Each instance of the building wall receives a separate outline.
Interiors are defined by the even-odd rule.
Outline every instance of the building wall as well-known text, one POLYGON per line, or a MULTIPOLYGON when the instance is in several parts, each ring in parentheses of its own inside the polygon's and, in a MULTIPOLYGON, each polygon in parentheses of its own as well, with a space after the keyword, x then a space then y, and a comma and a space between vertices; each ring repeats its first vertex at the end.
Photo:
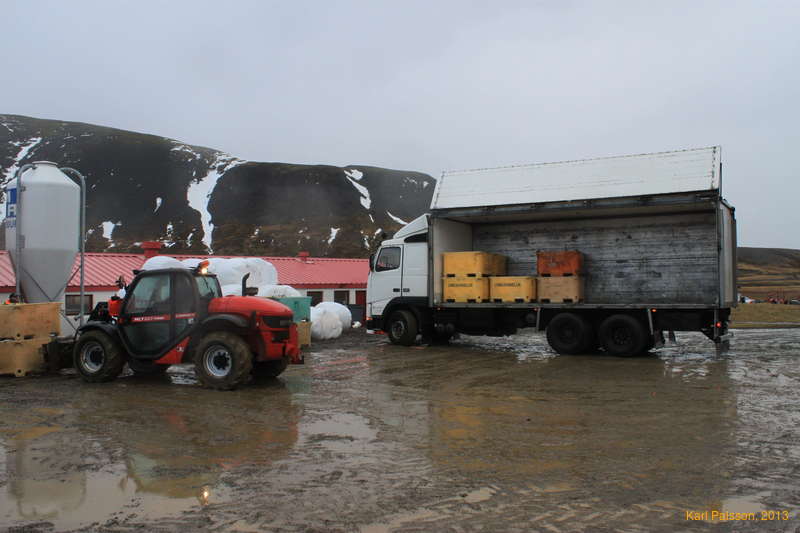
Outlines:
POLYGON ((308 292, 322 292, 323 297, 322 301, 329 302, 334 302, 334 295, 335 291, 348 291, 349 295, 349 304, 354 305, 356 304, 356 291, 366 291, 366 289, 345 289, 323 288, 318 289, 297 289, 304 296, 309 296, 308 292))

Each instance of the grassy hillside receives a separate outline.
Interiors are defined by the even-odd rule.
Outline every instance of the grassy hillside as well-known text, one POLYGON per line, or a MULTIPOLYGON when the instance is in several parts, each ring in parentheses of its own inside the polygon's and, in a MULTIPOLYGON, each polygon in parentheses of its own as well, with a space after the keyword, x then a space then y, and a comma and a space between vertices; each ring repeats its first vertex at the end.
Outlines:
POLYGON ((759 248, 739 247, 738 252, 738 282, 741 294, 756 299, 766 299, 770 297, 775 297, 787 299, 800 299, 800 250, 768 248, 759 248))
POLYGON ((753 304, 740 304, 737 308, 733 310, 731 317, 732 327, 737 328, 789 327, 800 327, 800 305, 780 305, 765 303, 757 303, 753 304))

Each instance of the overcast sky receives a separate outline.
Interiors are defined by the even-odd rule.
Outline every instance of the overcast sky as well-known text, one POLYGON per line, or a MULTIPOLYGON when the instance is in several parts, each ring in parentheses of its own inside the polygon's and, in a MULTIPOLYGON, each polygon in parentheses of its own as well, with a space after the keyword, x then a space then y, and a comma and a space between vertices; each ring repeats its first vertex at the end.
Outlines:
POLYGON ((446 170, 668 150, 719 144, 723 146, 723 194, 737 207, 740 245, 800 248, 798 149, 800 138, 800 2, 598 1, 503 2, 387 1, 350 2, 184 1, 60 1, 4 0, 1 4, 4 22, 0 38, 0 112, 93 123, 156 134, 219 149, 250 160, 335 164, 366 164, 438 174, 446 170))

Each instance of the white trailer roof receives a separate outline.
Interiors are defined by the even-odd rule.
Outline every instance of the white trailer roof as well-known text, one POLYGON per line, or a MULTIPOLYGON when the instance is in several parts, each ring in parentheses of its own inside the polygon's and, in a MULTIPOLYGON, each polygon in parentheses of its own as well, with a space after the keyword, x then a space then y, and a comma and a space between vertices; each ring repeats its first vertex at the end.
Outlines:
POLYGON ((696 191, 719 190, 721 179, 721 147, 713 147, 666 152, 495 168, 444 172, 437 182, 430 209, 440 209, 521 204, 652 195, 696 191))

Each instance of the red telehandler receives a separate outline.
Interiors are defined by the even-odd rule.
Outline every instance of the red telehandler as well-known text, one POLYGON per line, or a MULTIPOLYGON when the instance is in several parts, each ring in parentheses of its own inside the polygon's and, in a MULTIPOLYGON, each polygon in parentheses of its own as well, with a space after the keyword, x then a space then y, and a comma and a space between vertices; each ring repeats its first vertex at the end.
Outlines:
POLYGON ((136 271, 134 280, 128 285, 123 299, 115 297, 96 306, 86 324, 79 329, 73 351, 74 366, 86 382, 100 382, 114 380, 121 372, 126 362, 136 374, 162 374, 172 364, 193 363, 197 379, 206 387, 229 391, 249 381, 253 375, 276 377, 284 371, 289 363, 302 363, 296 327, 291 310, 279 302, 246 295, 246 275, 242 282, 242 296, 222 296, 220 285, 215 275, 207 273, 208 261, 203 261, 194 269, 176 268, 136 271))

